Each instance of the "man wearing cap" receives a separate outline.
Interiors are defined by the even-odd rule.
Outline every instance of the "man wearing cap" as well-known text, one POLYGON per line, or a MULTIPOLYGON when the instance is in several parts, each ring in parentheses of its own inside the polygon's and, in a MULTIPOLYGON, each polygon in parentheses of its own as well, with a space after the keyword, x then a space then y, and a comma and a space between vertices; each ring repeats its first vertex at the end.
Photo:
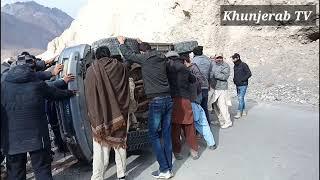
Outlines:
POLYGON ((233 117, 238 118, 239 118, 242 116, 246 116, 245 105, 245 101, 244 99, 248 85, 248 80, 251 76, 252 75, 250 69, 248 65, 242 61, 239 54, 237 53, 236 53, 232 56, 230 57, 232 58, 234 65, 234 76, 233 81, 236 86, 237 93, 239 102, 237 114, 233 117))
POLYGON ((194 48, 192 54, 193 52, 194 58, 193 56, 192 62, 198 66, 200 70, 201 73, 205 76, 207 81, 201 84, 202 93, 201 106, 205 112, 208 122, 210 123, 211 120, 210 119, 208 111, 208 92, 210 88, 210 85, 213 79, 213 72, 212 70, 214 65, 211 61, 207 56, 203 55, 203 46, 198 46, 194 48))
POLYGON ((26 172, 27 154, 29 152, 36 179, 41 179, 52 180, 51 166, 50 141, 47 121, 45 111, 45 99, 59 99, 68 98, 74 95, 74 91, 64 90, 60 90, 54 87, 50 87, 43 81, 38 78, 35 72, 36 68, 35 60, 30 55, 21 55, 17 61, 17 65, 9 70, 1 86, 1 105, 4 107, 7 117, 3 123, 5 127, 1 126, 1 147, 6 155, 8 175, 8 180, 21 180, 26 179, 26 172))
POLYGON ((229 109, 228 111, 228 106, 231 106, 231 102, 228 95, 228 79, 230 75, 230 69, 229 65, 225 62, 224 61, 223 54, 219 54, 215 55, 214 60, 215 64, 216 64, 213 70, 216 83, 214 90, 213 96, 210 96, 208 102, 208 106, 212 107, 212 103, 214 107, 214 111, 219 119, 219 123, 222 129, 224 129, 232 126, 232 122, 230 118, 229 109))
MULTIPOLYGON (((44 71, 49 67, 51 67, 56 57, 53 58, 49 60, 45 61, 35 57, 35 56, 29 54, 28 52, 24 51, 18 57, 19 60, 19 57, 24 57, 26 56, 32 58, 30 59, 34 59, 35 63, 36 76, 41 80, 49 80, 53 77, 60 73, 63 69, 63 64, 58 64, 53 68, 49 71, 44 71)), ((18 61, 16 60, 10 64, 10 68, 14 67, 17 65, 18 61)))

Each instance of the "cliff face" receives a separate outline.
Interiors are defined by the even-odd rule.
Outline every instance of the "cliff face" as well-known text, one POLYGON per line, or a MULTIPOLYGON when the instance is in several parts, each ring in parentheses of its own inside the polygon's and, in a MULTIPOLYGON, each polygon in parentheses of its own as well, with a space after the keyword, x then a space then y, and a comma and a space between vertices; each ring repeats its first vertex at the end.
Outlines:
MULTIPOLYGON (((209 56, 219 52, 225 53, 226 60, 232 67, 232 63, 229 57, 236 52, 240 53, 244 61, 248 63, 254 73, 250 83, 249 98, 266 100, 305 103, 317 105, 319 98, 319 72, 319 27, 313 28, 291 27, 233 27, 220 26, 220 5, 234 4, 240 5, 296 4, 315 4, 319 6, 318 0, 285 0, 280 3, 276 0, 265 0, 261 1, 253 0, 159 0, 155 1, 143 0, 132 1, 128 0, 107 1, 89 0, 88 4, 81 11, 76 19, 62 35, 49 43, 47 52, 41 55, 45 58, 59 53, 63 48, 82 43, 90 44, 94 41, 111 36, 124 35, 130 37, 138 37, 144 41, 155 42, 174 42, 188 40, 196 40, 205 47, 205 53, 209 56)), ((234 95, 234 88, 231 81, 230 91, 234 95)))

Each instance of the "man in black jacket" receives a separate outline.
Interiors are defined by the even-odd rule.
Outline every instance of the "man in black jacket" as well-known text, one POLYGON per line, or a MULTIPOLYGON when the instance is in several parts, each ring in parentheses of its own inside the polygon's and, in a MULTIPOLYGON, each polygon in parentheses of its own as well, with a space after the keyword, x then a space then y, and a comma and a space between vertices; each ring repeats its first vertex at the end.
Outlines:
POLYGON ((239 104, 237 113, 234 117, 236 118, 240 118, 242 116, 246 116, 245 105, 245 101, 244 99, 248 85, 248 80, 251 76, 252 75, 250 70, 247 64, 241 61, 240 56, 238 53, 235 53, 232 57, 234 64, 234 76, 233 80, 236 86, 239 104))
POLYGON ((26 174, 27 152, 30 154, 32 164, 35 174, 36 179, 43 179, 48 180, 52 179, 51 166, 50 143, 48 128, 48 123, 46 119, 45 108, 45 99, 57 99, 68 98, 74 95, 74 92, 67 90, 63 91, 53 87, 49 87, 44 81, 39 80, 35 72, 35 62, 33 58, 27 55, 25 57, 18 60, 17 66, 11 68, 4 80, 1 87, 1 103, 5 109, 7 116, 4 123, 7 127, 2 127, 1 134, 2 140, 1 144, 7 160, 8 180, 21 180, 26 179, 26 174))
POLYGON ((167 71, 169 83, 170 84, 171 96, 173 99, 172 125, 172 135, 173 151, 176 159, 179 160, 183 158, 181 154, 182 145, 180 137, 181 133, 181 130, 183 130, 186 141, 190 148, 190 153, 193 159, 195 160, 199 158, 198 148, 198 144, 196 138, 196 133, 195 131, 193 114, 191 102, 191 98, 192 84, 196 82, 196 78, 187 68, 184 64, 184 59, 181 58, 179 54, 174 51, 169 51, 166 55, 167 59, 168 57, 167 71))
POLYGON ((27 52, 23 52, 16 58, 18 59, 14 61, 10 64, 10 68, 15 67, 19 61, 17 61, 20 57, 23 58, 26 56, 28 56, 35 60, 35 65, 36 73, 37 77, 41 80, 49 80, 63 70, 63 64, 58 64, 50 71, 45 71, 47 68, 52 66, 56 57, 53 58, 45 61, 35 57, 36 56, 31 55, 27 52))
POLYGON ((168 179, 172 177, 172 151, 171 128, 171 118, 173 102, 170 93, 170 89, 166 69, 166 57, 161 53, 155 50, 152 50, 150 45, 145 42, 140 42, 139 48, 142 54, 135 54, 125 43, 126 38, 119 35, 118 40, 120 44, 120 50, 126 61, 130 63, 136 62, 141 65, 142 77, 144 84, 144 89, 147 96, 150 100, 149 107, 149 117, 148 122, 150 141, 157 158, 157 160, 160 166, 159 170, 152 173, 154 178, 168 179), (164 142, 162 144, 160 139, 164 142))
MULTIPOLYGON (((46 112, 48 121, 53 132, 54 136, 54 143, 57 147, 58 148, 58 152, 63 153, 69 152, 66 145, 62 139, 60 129, 57 113, 56 108, 56 101, 48 100, 46 100, 45 107, 46 112)), ((75 78, 75 76, 71 74, 67 74, 69 75, 64 75, 64 77, 60 79, 56 79, 56 77, 52 78, 50 81, 46 81, 46 82, 48 85, 48 86, 57 88, 62 89, 67 89, 68 85, 69 82, 74 80, 75 78)))

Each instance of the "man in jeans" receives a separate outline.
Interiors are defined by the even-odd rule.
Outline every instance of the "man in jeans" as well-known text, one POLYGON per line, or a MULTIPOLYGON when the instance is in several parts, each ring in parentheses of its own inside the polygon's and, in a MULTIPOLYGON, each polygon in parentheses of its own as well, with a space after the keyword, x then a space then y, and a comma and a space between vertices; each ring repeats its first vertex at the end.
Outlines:
POLYGON ((238 53, 235 53, 232 57, 234 64, 234 76, 233 80, 236 86, 239 104, 237 114, 233 117, 238 118, 239 118, 242 116, 246 116, 245 105, 245 101, 244 99, 248 85, 248 80, 251 76, 252 75, 250 70, 247 64, 241 61, 240 56, 238 53))
POLYGON ((165 56, 156 50, 152 50, 150 44, 143 42, 138 43, 141 54, 135 54, 125 43, 126 38, 119 35, 118 40, 120 44, 120 50, 125 60, 131 63, 137 63, 141 65, 142 75, 145 93, 150 100, 149 109, 149 117, 148 121, 150 141, 157 158, 157 160, 160 166, 159 170, 152 173, 154 178, 168 179, 172 177, 172 151, 171 128, 171 124, 172 108, 173 102, 170 95, 170 90, 166 70, 166 60, 165 56))
POLYGON ((211 120, 210 119, 208 111, 208 101, 209 81, 214 78, 213 72, 212 70, 214 65, 211 61, 207 56, 203 55, 203 48, 202 46, 198 46, 193 49, 193 54, 194 56, 192 60, 192 63, 196 64, 199 68, 201 73, 206 77, 207 82, 202 85, 201 84, 202 94, 201 106, 204 110, 209 124, 211 120))
POLYGON ((201 92, 201 84, 205 78, 200 71, 196 64, 193 64, 190 59, 191 58, 182 55, 183 60, 184 58, 184 63, 188 69, 196 78, 196 82, 191 85, 190 90, 191 95, 190 96, 192 103, 191 102, 194 120, 194 125, 196 129, 204 138, 210 150, 212 150, 216 149, 216 144, 212 133, 208 121, 207 123, 206 115, 203 109, 200 105, 202 97, 201 92))

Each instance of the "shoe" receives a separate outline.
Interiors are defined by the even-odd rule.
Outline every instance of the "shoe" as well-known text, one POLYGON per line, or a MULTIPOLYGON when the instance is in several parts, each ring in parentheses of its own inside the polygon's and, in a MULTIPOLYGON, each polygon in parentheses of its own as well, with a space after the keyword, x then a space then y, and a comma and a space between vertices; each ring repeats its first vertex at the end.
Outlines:
POLYGON ((190 152, 190 154, 193 160, 195 160, 199 159, 199 153, 198 152, 191 149, 190 152))
POLYGON ((125 180, 125 175, 124 177, 118 178, 118 180, 125 180))
POLYGON ((230 123, 226 124, 225 123, 222 127, 221 125, 221 128, 224 129, 231 127, 233 125, 231 121, 230 123))
POLYGON ((203 137, 199 134, 196 135, 197 140, 199 140, 203 137))
POLYGON ((161 172, 158 170, 159 171, 154 171, 152 174, 153 177, 159 179, 171 179, 169 178, 173 177, 173 175, 172 171, 167 170, 166 172, 161 172))
POLYGON ((209 146, 210 151, 211 150, 214 150, 218 147, 215 145, 211 146, 209 146))
POLYGON ((175 177, 174 176, 173 170, 169 170, 169 171, 171 175, 171 177, 175 177))
POLYGON ((242 116, 247 116, 247 112, 244 110, 243 109, 242 116))
POLYGON ((241 118, 241 112, 239 111, 237 111, 237 114, 233 117, 237 119, 241 118))
POLYGON ((179 153, 174 153, 174 156, 176 160, 182 160, 183 158, 183 156, 179 153))

